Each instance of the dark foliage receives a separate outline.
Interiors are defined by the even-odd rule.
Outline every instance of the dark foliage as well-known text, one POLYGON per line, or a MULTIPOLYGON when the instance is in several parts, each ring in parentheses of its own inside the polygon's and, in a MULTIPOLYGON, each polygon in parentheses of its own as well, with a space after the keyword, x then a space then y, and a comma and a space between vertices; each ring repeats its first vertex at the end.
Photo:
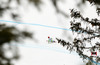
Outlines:
POLYGON ((100 0, 86 0, 90 2, 91 5, 92 3, 100 5, 100 0))
MULTIPOLYGON (((7 13, 7 11, 10 11, 10 16, 11 14, 12 19, 17 20, 19 19, 17 18, 19 18, 21 14, 18 13, 18 7, 21 7, 19 6, 23 5, 21 0, 15 0, 15 2, 16 2, 18 6, 15 7, 11 7, 10 5, 12 2, 12 0, 8 0, 5 2, 3 2, 3 0, 0 1, 1 2, 0 5, 0 16, 3 17, 4 13, 7 13), (12 10, 16 10, 16 14, 14 11, 12 10), (4 6, 3 7, 3 5, 4 5, 4 6)), ((68 15, 64 12, 60 10, 58 6, 58 1, 60 0, 51 0, 52 4, 53 6, 54 4, 55 9, 57 12, 58 13, 62 14, 63 16, 68 17, 68 15)), ((38 10, 41 10, 40 5, 43 4, 42 0, 28 0, 28 3, 31 4, 35 5, 38 10)))
MULTIPOLYGON (((76 51, 79 55, 80 57, 84 59, 88 58, 92 60, 94 57, 86 55, 83 53, 85 49, 86 50, 92 51, 99 50, 100 52, 100 44, 99 40, 94 43, 92 43, 92 40, 95 40, 95 38, 98 39, 96 38, 100 39, 100 20, 96 19, 98 18, 90 19, 87 17, 86 18, 81 15, 80 12, 73 9, 71 9, 71 16, 73 19, 74 20, 70 22, 71 24, 70 30, 71 28, 71 30, 79 35, 81 35, 81 38, 77 36, 77 38, 76 36, 72 43, 71 42, 67 42, 63 40, 56 38, 58 40, 58 44, 59 42, 62 46, 66 46, 67 48, 67 50, 72 51, 76 51), (83 24, 87 24, 85 28, 81 26, 83 25, 81 24, 85 25, 83 24), (92 45, 89 47, 85 46, 88 44, 92 45), (95 30, 91 29, 94 27, 95 27, 95 30), (79 19, 80 22, 78 22, 79 19), (89 27, 90 24, 91 27, 89 27), (93 45, 94 44, 96 45, 93 45)), ((98 55, 96 58, 97 63, 99 60, 100 62, 100 58, 98 55)))
MULTIPOLYGON (((19 59, 18 51, 17 47, 13 47, 10 45, 12 41, 14 41, 18 42, 23 40, 24 37, 24 39, 27 38, 32 38, 32 34, 26 31, 20 31, 16 28, 13 26, 8 26, 4 24, 0 24, 0 65, 13 65, 12 62, 12 60, 16 60, 19 59), (7 51, 12 51, 10 52, 14 55, 12 57, 8 58, 6 55, 7 51), (6 43, 9 47, 8 47, 6 52, 4 47, 6 43)), ((3 2, 3 0, 0 0, 0 17, 3 17, 4 13, 8 12, 6 11, 11 11, 11 14, 10 12, 12 19, 17 20, 19 16, 19 14, 18 13, 14 13, 13 10, 16 10, 17 12, 17 7, 15 8, 10 7, 10 2, 11 4, 12 0, 8 0, 7 2, 3 2)), ((16 0, 16 1, 20 6, 20 0, 16 0)))
MULTIPOLYGON (((10 4, 14 1, 12 0, 7 0, 6 2, 3 0, 1 0, 0 3, 0 17, 3 17, 4 13, 7 13, 7 11, 10 11, 10 16, 11 14, 12 19, 17 20, 19 19, 17 18, 19 18, 21 14, 18 13, 18 7, 20 7, 22 4, 21 0, 15 0, 15 2, 16 2, 18 6, 15 7, 11 7, 10 4), (16 10, 16 14, 14 11, 12 10, 16 10)), ((42 3, 41 0, 28 0, 29 4, 34 4, 40 11, 40 4, 42 3)))
POLYGON ((17 59, 15 60, 19 59, 18 51, 17 47, 13 47, 10 45, 12 41, 16 41, 17 42, 22 41, 19 39, 28 38, 32 38, 32 34, 28 32, 24 31, 20 31, 14 27, 13 26, 9 26, 11 27, 4 25, 6 24, 0 24, 0 65, 12 65, 12 60, 17 59), (3 48, 5 44, 10 44, 8 46, 10 47, 7 48, 9 52, 10 50, 13 54, 14 55, 10 58, 9 58, 5 56, 7 51, 6 52, 4 48, 3 48))

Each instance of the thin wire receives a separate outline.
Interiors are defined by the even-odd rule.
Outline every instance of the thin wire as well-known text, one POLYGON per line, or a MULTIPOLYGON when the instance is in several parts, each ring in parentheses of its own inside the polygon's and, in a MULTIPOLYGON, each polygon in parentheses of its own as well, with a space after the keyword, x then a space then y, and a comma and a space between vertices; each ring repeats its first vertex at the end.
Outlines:
MULTIPOLYGON (((40 24, 28 23, 19 22, 11 21, 4 20, 0 20, 2 22, 8 22, 12 23, 21 24, 32 25, 45 27, 50 28, 52 28, 64 30, 73 31, 71 29, 63 28, 52 26, 44 25, 40 24)), ((100 34, 95 34, 94 32, 94 35, 98 35, 100 34)), ((82 32, 80 31, 74 31, 77 32, 82 32)), ((85 32, 84 32, 84 33, 88 34, 85 32)))
MULTIPOLYGON (((65 49, 54 47, 46 46, 40 45, 36 45, 30 44, 32 45, 22 44, 9 44, 12 46, 18 46, 22 47, 33 48, 44 49, 52 51, 56 51, 57 52, 70 54, 70 52, 65 51, 65 49), (62 49, 62 50, 61 51, 61 49, 62 49)), ((74 55, 76 55, 75 53, 74 55)))
POLYGON ((45 27, 58 29, 67 30, 71 31, 71 29, 63 28, 52 26, 44 25, 40 24, 28 23, 19 22, 11 21, 4 20, 0 20, 2 22, 7 22, 19 24, 23 24, 32 25, 45 27))
MULTIPOLYGON (((20 22, 10 21, 4 20, 0 20, 2 22, 8 22, 12 23, 21 24, 33 25, 45 27, 58 29, 66 30, 73 31, 71 29, 63 28, 58 27, 50 26, 39 24, 27 23, 20 22)), ((100 65, 100 63, 98 63, 88 58, 87 59, 96 64, 100 65)), ((66 52, 62 51, 60 51, 64 53, 66 52)), ((60 50, 55 50, 58 51, 60 50)), ((96 33, 95 35, 97 35, 96 33)), ((25 46, 24 45, 24 47, 25 47, 25 46)), ((33 48, 33 47, 32 46, 32 48, 33 48)))
MULTIPOLYGON (((68 54, 72 54, 74 53, 67 52, 69 51, 65 51, 62 49, 61 51, 61 49, 56 47, 55 49, 54 47, 50 48, 49 46, 35 45, 29 45, 17 44, 11 44, 9 45, 16 46, 25 47, 29 48, 33 48, 44 49, 52 51, 54 51, 66 54, 67 53, 68 54)), ((98 65, 100 65, 100 63, 96 63, 98 62, 92 60, 88 58, 85 59, 87 59, 94 63, 98 65)), ((77 55, 75 52, 74 55, 78 56, 77 55)))

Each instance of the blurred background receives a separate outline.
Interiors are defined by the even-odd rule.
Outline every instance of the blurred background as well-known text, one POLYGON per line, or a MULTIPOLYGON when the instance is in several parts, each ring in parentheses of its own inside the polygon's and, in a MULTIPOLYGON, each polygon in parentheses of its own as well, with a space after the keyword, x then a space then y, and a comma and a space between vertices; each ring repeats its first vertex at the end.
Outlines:
POLYGON ((45 27, 47 26, 51 26, 56 27, 69 29, 70 27, 70 23, 71 19, 70 14, 70 9, 76 9, 81 12, 81 13, 83 16, 91 18, 98 17, 96 14, 96 8, 99 7, 99 3, 100 3, 98 0, 94 2, 98 4, 94 6, 93 6, 89 3, 92 3, 91 0, 85 1, 87 0, 0 0, 0 65, 85 65, 86 63, 87 62, 83 62, 81 58, 74 52, 71 53, 64 48, 65 47, 60 46, 60 44, 48 44, 47 39, 48 41, 48 36, 49 36, 54 39, 57 38, 63 39, 71 42, 73 39, 75 37, 71 31, 67 30, 45 27), (31 23, 29 24, 17 24, 21 22, 22 23, 31 23), (37 25, 29 25, 31 24, 39 24, 37 25), (15 21, 12 23, 11 21, 15 21), (14 23, 14 22, 18 22, 16 23, 14 23), (44 25, 46 26, 43 26, 44 25))

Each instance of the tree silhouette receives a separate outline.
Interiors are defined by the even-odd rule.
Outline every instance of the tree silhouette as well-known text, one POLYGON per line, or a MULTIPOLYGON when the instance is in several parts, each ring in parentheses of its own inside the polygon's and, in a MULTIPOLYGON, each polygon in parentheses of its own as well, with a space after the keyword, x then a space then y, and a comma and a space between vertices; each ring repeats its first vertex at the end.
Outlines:
MULTIPOLYGON (((87 59, 94 60, 97 62, 100 62, 100 56, 95 56, 97 57, 87 55, 83 52, 87 52, 85 51, 87 50, 91 52, 96 51, 100 51, 100 20, 97 18, 90 19, 89 17, 85 17, 81 15, 80 11, 74 10, 76 9, 72 9, 70 10, 71 14, 72 15, 70 15, 73 20, 70 22, 71 27, 69 28, 71 29, 73 33, 77 33, 77 35, 72 42, 70 41, 71 42, 67 42, 64 40, 56 38, 58 42, 59 43, 63 46, 66 47, 67 50, 72 51, 76 51, 81 58, 83 58, 83 60, 89 58, 87 59), (95 42, 92 41, 95 40, 95 42)), ((99 0, 95 1, 97 0, 93 1, 95 0, 88 0, 91 4, 94 3, 96 3, 93 5, 98 4, 99 4, 99 0)), ((98 17, 100 12, 99 8, 95 11, 97 11, 98 17)), ((94 64, 89 61, 86 65, 91 65, 94 64)))

